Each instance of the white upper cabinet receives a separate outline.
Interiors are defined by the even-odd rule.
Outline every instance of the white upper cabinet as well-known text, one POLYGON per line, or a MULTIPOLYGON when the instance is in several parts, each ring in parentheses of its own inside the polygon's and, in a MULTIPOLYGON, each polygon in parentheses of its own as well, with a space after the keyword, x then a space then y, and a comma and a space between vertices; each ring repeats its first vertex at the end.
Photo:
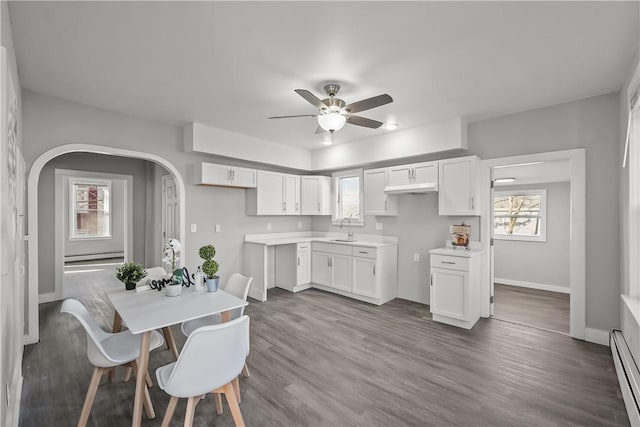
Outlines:
POLYGON ((284 176, 284 215, 300 215, 300 176, 288 174, 284 176))
POLYGON ((247 192, 247 214, 252 215, 299 215, 299 200, 300 195, 299 186, 299 176, 267 171, 257 171, 257 185, 255 189, 249 189, 247 192))
POLYGON ((331 178, 326 176, 300 176, 300 215, 331 215, 331 178))
POLYGON ((433 183, 437 184, 435 190, 437 190, 438 176, 438 161, 427 162, 405 165, 401 165, 388 168, 389 172, 388 179, 389 180, 388 185, 392 186, 416 184, 433 183))
POLYGON ((231 166, 202 162, 195 167, 195 184, 200 185, 225 186, 229 187, 252 188, 256 188, 256 170, 231 166))
POLYGON ((384 189, 388 185, 389 168, 382 168, 378 169, 364 170, 364 187, 365 215, 388 216, 397 215, 397 196, 384 193, 384 189))
POLYGON ((446 215, 458 216, 467 215, 480 215, 480 211, 478 201, 478 188, 477 184, 478 176, 478 164, 479 158, 476 156, 463 157, 443 160, 439 161, 439 215, 446 215))

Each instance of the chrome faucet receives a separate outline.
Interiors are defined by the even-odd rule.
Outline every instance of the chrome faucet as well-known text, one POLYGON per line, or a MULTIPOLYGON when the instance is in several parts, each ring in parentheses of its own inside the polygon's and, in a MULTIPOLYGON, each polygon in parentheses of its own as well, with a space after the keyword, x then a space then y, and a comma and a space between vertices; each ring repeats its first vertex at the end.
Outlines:
POLYGON ((347 240, 352 241, 353 239, 353 233, 351 229, 351 217, 347 217, 349 218, 344 218, 342 219, 339 227, 342 229, 344 225, 345 220, 347 221, 348 227, 347 236, 347 240))

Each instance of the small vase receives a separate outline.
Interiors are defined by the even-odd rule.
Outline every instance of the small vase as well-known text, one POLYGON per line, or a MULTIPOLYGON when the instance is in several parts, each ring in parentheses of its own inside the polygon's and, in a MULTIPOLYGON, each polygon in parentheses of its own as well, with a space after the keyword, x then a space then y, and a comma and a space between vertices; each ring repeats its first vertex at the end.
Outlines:
POLYGON ((210 292, 216 292, 218 289, 220 277, 215 277, 213 278, 208 278, 206 279, 207 291, 210 292))
POLYGON ((172 281, 174 285, 179 285, 181 286, 183 282, 183 270, 179 268, 174 270, 172 276, 172 281))
POLYGON ((179 284, 168 284, 165 288, 166 296, 172 297, 181 295, 182 291, 182 284, 178 285, 179 284))
POLYGON ((125 284, 125 288, 127 291, 134 290, 135 290, 136 286, 136 282, 126 282, 125 284))

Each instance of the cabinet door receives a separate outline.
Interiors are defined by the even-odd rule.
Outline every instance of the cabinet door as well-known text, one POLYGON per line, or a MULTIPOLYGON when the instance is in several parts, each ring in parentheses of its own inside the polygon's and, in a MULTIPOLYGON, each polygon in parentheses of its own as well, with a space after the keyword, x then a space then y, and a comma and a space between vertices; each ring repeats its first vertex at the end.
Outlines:
POLYGON ((297 258, 297 278, 296 285, 308 284, 311 280, 311 251, 299 251, 297 258))
POLYGON ((319 191, 319 215, 332 215, 332 193, 331 189, 332 177, 321 176, 317 177, 318 181, 319 191))
POLYGON ((300 177, 295 175, 284 175, 284 182, 285 190, 284 188, 285 202, 284 200, 285 214, 288 215, 300 215, 300 177))
POLYGON ((301 176, 301 215, 316 215, 320 213, 320 187, 318 177, 309 177, 301 176))
POLYGON ((413 168, 413 182, 417 184, 426 183, 438 183, 438 162, 428 162, 430 163, 415 164, 413 168))
POLYGON ((412 170, 411 165, 402 165, 398 166, 389 168, 389 185, 406 185, 412 183, 412 170))
POLYGON ((231 172, 233 180, 233 185, 236 186, 248 188, 256 188, 256 170, 243 168, 232 168, 231 172))
POLYGON ((353 257, 353 292, 357 294, 374 298, 379 298, 379 293, 376 278, 376 260, 372 259, 353 257))
POLYGON ((430 309, 432 313, 461 320, 467 320, 468 314, 467 304, 469 296, 468 293, 468 283, 469 277, 467 272, 434 268, 431 268, 431 282, 430 309))
POLYGON ((321 285, 332 286, 332 279, 331 258, 330 254, 322 252, 318 252, 312 251, 312 259, 311 268, 312 282, 316 283, 321 285))
POLYGON ((347 291, 351 291, 351 262, 352 258, 349 256, 337 255, 333 255, 331 260, 332 274, 332 287, 347 291))
POLYGON ((259 171, 258 174, 257 201, 257 215, 284 215, 284 175, 282 174, 264 171, 259 171))
POLYGON ((470 158, 466 158, 445 160, 440 162, 439 169, 439 215, 478 215, 476 188, 476 177, 475 158, 470 158))
POLYGON ((365 215, 397 215, 397 196, 384 194, 384 189, 387 185, 388 169, 374 169, 372 170, 366 170, 364 175, 365 211, 365 215))
POLYGON ((226 186, 231 185, 231 169, 229 166, 213 164, 209 163, 202 163, 201 166, 202 169, 201 184, 210 185, 221 185, 226 186))

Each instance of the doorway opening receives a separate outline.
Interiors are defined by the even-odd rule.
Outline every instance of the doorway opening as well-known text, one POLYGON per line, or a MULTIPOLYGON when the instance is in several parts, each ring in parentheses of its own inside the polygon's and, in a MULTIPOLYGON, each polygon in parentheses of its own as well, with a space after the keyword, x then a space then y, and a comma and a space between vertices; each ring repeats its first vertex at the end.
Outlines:
MULTIPOLYGON (((82 144, 70 144, 54 148, 43 154, 34 161, 28 176, 28 223, 29 235, 28 258, 28 286, 25 292, 26 310, 25 344, 37 343, 39 339, 38 303, 52 301, 63 298, 62 285, 62 278, 64 274, 64 245, 60 251, 55 251, 54 247, 59 239, 54 238, 56 226, 53 219, 50 227, 41 223, 43 219, 53 218, 50 212, 40 213, 40 193, 39 188, 42 173, 48 163, 56 158, 72 153, 76 155, 101 155, 105 158, 119 157, 118 163, 128 159, 136 159, 153 166, 146 169, 146 175, 136 180, 142 183, 141 194, 145 195, 139 199, 148 206, 141 212, 160 212, 161 196, 161 177, 169 173, 175 181, 177 194, 182 195, 186 192, 183 178, 174 166, 166 160, 156 155, 111 147, 82 144), (156 179, 158 190, 145 188, 149 176, 156 179), (52 245, 51 251, 39 251, 39 239, 45 245, 52 245), (52 258, 47 262, 40 262, 39 257, 42 253, 52 258), (54 252, 58 254, 59 262, 53 262, 54 252), (39 277, 50 279, 40 284, 39 277), (43 239, 47 232, 51 233, 51 238, 43 239), (53 288, 43 292, 47 286, 53 288), (59 283, 52 286, 59 279, 59 283)), ((143 215, 140 227, 144 230, 151 230, 141 239, 134 239, 131 245, 125 244, 122 256, 112 257, 132 260, 142 265, 160 265, 161 253, 155 254, 155 248, 159 246, 161 238, 158 227, 143 215), (146 252, 144 248, 153 248, 146 252)), ((114 278, 114 272, 110 270, 112 265, 97 265, 91 267, 85 266, 78 267, 82 272, 74 273, 79 278, 85 274, 84 282, 90 282, 96 277, 96 271, 86 271, 108 269, 110 278, 114 278)), ((185 210, 184 197, 180 197, 178 207, 178 236, 184 243, 185 237, 185 210)), ((129 236, 136 232, 134 225, 125 225, 125 231, 129 236)), ((139 212, 133 207, 134 218, 139 212)), ((129 192, 127 196, 130 200, 133 192, 129 192)))

